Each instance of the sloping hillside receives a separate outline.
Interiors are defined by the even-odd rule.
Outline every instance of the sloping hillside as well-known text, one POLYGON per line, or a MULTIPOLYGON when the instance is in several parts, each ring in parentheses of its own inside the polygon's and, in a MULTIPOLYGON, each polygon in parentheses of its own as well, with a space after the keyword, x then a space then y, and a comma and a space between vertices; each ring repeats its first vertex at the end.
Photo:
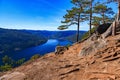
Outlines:
POLYGON ((12 70, 5 73, 1 73, 1 75, 0 80, 120 80, 120 34, 117 35, 113 37, 111 36, 105 39, 105 40, 107 44, 105 44, 106 46, 99 50, 99 48, 96 52, 92 52, 90 55, 82 56, 81 56, 80 52, 81 54, 82 45, 86 43, 87 42, 77 43, 75 44, 68 49, 70 50, 65 51, 64 54, 58 55, 56 55, 53 53, 48 54, 32 62, 29 62, 17 68, 12 70))
POLYGON ((46 38, 41 35, 39 36, 32 34, 24 32, 22 32, 19 30, 5 29, 0 28, 0 54, 9 53, 13 51, 20 50, 33 46, 35 46, 46 42, 48 40, 46 38))

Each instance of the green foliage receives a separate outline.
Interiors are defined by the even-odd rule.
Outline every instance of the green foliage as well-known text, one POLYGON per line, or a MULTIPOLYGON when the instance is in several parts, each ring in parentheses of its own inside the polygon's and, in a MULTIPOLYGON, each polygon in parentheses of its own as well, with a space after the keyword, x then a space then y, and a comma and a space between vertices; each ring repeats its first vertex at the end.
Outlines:
POLYGON ((3 63, 9 63, 11 60, 11 58, 6 55, 2 58, 3 63))
MULTIPOLYGON (((107 5, 103 3, 105 1, 100 2, 93 0, 71 0, 71 1, 73 5, 74 6, 70 9, 72 10, 67 10, 67 14, 63 17, 64 19, 65 20, 60 22, 66 25, 62 25, 57 28, 61 30, 67 29, 70 27, 68 26, 75 25, 76 23, 77 27, 77 38, 76 38, 78 42, 79 37, 79 33, 80 23, 84 21, 89 21, 90 26, 88 27, 90 27, 89 30, 90 28, 89 33, 90 36, 92 32, 91 31, 92 25, 95 27, 101 24, 103 24, 107 22, 107 23, 111 23, 112 20, 113 22, 113 18, 112 18, 114 13, 112 9, 113 8, 108 7, 107 5)), ((116 0, 106 0, 109 2, 118 1, 116 0)))
MULTIPOLYGON (((97 3, 95 7, 94 8, 94 12, 98 14, 99 16, 100 14, 99 19, 102 19, 98 22, 103 24, 106 23, 109 18, 111 18, 110 15, 111 17, 114 13, 112 9, 112 8, 109 7, 102 3, 97 3)), ((98 17, 98 16, 97 15, 97 17, 98 17)))
POLYGON ((40 54, 36 54, 29 59, 33 61, 41 57, 40 54))
POLYGON ((102 3, 98 3, 100 2, 96 3, 93 9, 93 12, 97 14, 93 16, 92 20, 92 24, 95 28, 96 27, 102 24, 108 23, 112 23, 114 19, 113 16, 114 12, 113 12, 112 8, 111 8, 106 5, 102 3), (97 15, 99 16, 96 16, 97 15))
POLYGON ((16 61, 9 57, 10 56, 5 55, 2 59, 3 65, 0 66, 0 72, 2 72, 10 70, 15 67, 22 65, 25 61, 25 58, 19 59, 21 60, 16 61))
POLYGON ((7 64, 13 66, 14 62, 15 61, 6 55, 2 58, 2 60, 3 64, 7 64))
POLYGON ((92 26, 96 27, 100 25, 101 19, 102 21, 101 17, 94 16, 92 22, 92 26))
POLYGON ((63 30, 68 29, 68 26, 66 25, 62 25, 58 27, 59 30, 63 30))
POLYGON ((69 26, 74 25, 78 25, 79 23, 84 21, 88 19, 87 18, 85 14, 84 15, 84 11, 82 7, 81 5, 79 8, 75 7, 74 6, 71 10, 67 10, 67 14, 64 14, 66 15, 62 17, 66 20, 60 22, 66 25, 62 25, 57 28, 61 30, 68 29, 69 26), (82 8, 80 8, 80 7, 81 7, 82 8))
POLYGON ((62 25, 57 28, 60 30, 68 29, 69 26, 73 25, 77 25, 77 33, 76 37, 77 41, 76 39, 77 43, 79 39, 79 33, 80 23, 84 21, 88 20, 88 16, 85 14, 85 10, 88 6, 86 5, 90 2, 89 1, 79 0, 73 0, 71 1, 74 6, 74 7, 71 8, 71 10, 67 10, 67 15, 66 13, 64 17, 63 15, 64 21, 62 21, 60 22, 66 25, 62 25))
POLYGON ((25 62, 25 58, 23 58, 15 62, 17 64, 15 65, 20 65, 24 63, 25 62))
MULTIPOLYGON (((87 32, 82 36, 81 40, 83 40, 89 37, 89 31, 87 32)), ((96 29, 96 27, 95 27, 91 29, 91 33, 93 33, 96 29)))
POLYGON ((5 64, 1 66, 0 67, 0 72, 2 72, 7 71, 12 69, 12 66, 6 63, 7 64, 5 64))

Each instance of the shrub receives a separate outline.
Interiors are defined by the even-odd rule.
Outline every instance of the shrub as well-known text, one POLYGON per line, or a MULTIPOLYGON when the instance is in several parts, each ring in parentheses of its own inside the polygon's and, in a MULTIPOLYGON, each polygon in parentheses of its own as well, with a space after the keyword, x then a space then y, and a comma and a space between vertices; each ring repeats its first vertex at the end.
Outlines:
POLYGON ((33 61, 41 57, 40 54, 36 54, 34 55, 29 59, 33 61))
POLYGON ((0 66, 0 71, 4 72, 5 71, 11 70, 12 68, 12 66, 6 63, 5 65, 0 66))
POLYGON ((17 61, 16 62, 17 67, 18 66, 23 64, 25 62, 25 58, 23 58, 21 59, 17 61))
POLYGON ((25 58, 20 59, 17 61, 14 60, 10 57, 6 55, 2 58, 3 65, 0 66, 0 72, 2 72, 6 71, 11 70, 11 69, 21 65, 25 62, 25 58))

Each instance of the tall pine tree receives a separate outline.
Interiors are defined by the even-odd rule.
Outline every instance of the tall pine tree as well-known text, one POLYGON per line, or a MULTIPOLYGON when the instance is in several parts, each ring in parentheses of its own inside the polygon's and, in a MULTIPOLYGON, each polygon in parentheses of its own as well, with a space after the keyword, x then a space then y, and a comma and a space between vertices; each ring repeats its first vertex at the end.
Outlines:
POLYGON ((67 14, 62 18, 66 19, 63 21, 61 21, 64 25, 59 26, 58 29, 62 30, 66 29, 70 26, 73 25, 77 25, 77 29, 76 40, 78 43, 79 39, 79 33, 80 29, 79 31, 80 27, 80 22, 82 22, 86 20, 87 20, 87 18, 85 14, 85 9, 87 5, 85 4, 86 2, 82 0, 72 0, 73 1, 71 1, 73 5, 74 3, 74 7, 70 10, 67 10, 67 14))

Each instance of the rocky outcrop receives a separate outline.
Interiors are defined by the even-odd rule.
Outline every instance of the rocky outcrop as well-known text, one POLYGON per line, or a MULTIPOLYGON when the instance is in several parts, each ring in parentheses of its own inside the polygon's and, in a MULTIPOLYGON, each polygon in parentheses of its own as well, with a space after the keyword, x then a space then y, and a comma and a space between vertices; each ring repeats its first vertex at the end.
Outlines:
POLYGON ((82 43, 83 45, 82 44, 82 49, 80 51, 80 56, 84 56, 88 55, 92 53, 94 53, 98 50, 102 49, 102 48, 106 47, 107 43, 107 40, 102 38, 101 35, 99 35, 95 33, 93 33, 89 38, 82 43))
POLYGON ((95 53, 99 50, 105 47, 106 47, 107 43, 106 40, 100 39, 97 40, 89 42, 85 42, 83 45, 83 47, 80 53, 81 56, 85 56, 91 54, 91 53, 95 53))
POLYGON ((102 33, 106 32, 106 30, 110 27, 111 23, 105 23, 107 24, 103 24, 97 27, 96 32, 96 33, 100 34, 104 34, 102 33))
POLYGON ((112 25, 111 23, 111 25, 107 30, 106 32, 105 32, 101 35, 103 39, 104 39, 112 34, 112 29, 114 23, 115 23, 114 21, 112 25))
MULTIPOLYGON (((114 22, 111 24, 105 24, 101 25, 96 29, 96 33, 93 33, 92 36, 91 36, 85 41, 84 42, 82 48, 80 52, 81 57, 82 56, 85 55, 83 56, 91 54, 92 53, 96 53, 97 50, 101 50, 101 49, 106 47, 107 44, 108 46, 108 42, 106 38, 112 34, 112 32, 113 26, 114 28, 116 23, 114 22)), ((120 32, 119 30, 120 26, 116 25, 117 32, 120 32)))
POLYGON ((120 32, 120 21, 114 21, 106 31, 100 36, 103 36, 101 37, 105 39, 107 37, 111 35, 113 34, 111 33, 116 33, 120 32), (115 28, 116 26, 116 30, 115 28), (115 30, 114 31, 114 29, 115 29, 115 30), (115 31, 117 32, 114 32, 115 31))
POLYGON ((58 46, 55 48, 55 52, 56 56, 58 54, 63 54, 64 52, 64 51, 68 50, 68 48, 64 46, 58 46))

